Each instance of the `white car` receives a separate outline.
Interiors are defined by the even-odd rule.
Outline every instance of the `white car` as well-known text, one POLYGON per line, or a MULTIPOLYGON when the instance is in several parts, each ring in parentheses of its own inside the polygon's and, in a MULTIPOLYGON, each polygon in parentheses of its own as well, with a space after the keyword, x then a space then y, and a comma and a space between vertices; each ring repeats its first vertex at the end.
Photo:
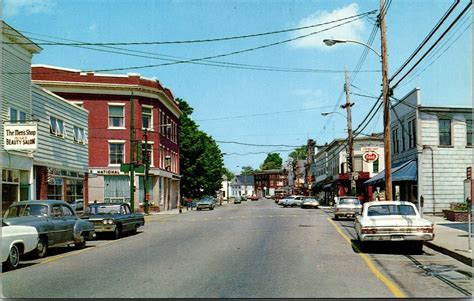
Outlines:
POLYGON ((301 196, 296 195, 292 195, 285 198, 281 199, 278 201, 278 205, 281 205, 285 207, 289 205, 286 204, 293 202, 293 200, 297 199, 299 200, 303 197, 301 196))
POLYGON ((376 201, 363 204, 362 215, 357 215, 355 221, 355 229, 362 248, 369 242, 385 241, 400 242, 410 242, 417 253, 421 253, 423 245, 423 241, 429 241, 434 239, 433 224, 431 221, 422 218, 418 212, 416 207, 413 203, 400 201, 376 201))
POLYGON ((362 209, 362 206, 360 202, 357 198, 358 197, 350 196, 340 196, 342 197, 338 197, 334 206, 334 220, 337 220, 342 217, 347 218, 353 218, 357 215, 355 214, 360 214, 362 209))
POLYGON ((8 225, 2 222, 1 233, 1 247, 2 265, 8 269, 15 269, 19 264, 21 255, 32 251, 37 248, 39 237, 38 233, 35 227, 30 226, 8 225))

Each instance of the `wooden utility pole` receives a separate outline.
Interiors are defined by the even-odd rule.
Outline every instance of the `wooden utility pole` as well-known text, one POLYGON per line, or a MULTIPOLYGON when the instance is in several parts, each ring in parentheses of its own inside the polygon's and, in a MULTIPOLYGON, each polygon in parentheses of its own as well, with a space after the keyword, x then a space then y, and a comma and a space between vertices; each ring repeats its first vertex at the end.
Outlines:
POLYGON ((134 140, 134 108, 133 91, 130 97, 130 155, 129 159, 130 169, 129 171, 130 175, 130 206, 131 212, 134 212, 134 167, 135 169, 134 151, 135 147, 134 146, 135 141, 134 140))
POLYGON ((349 78, 347 70, 347 65, 345 68, 345 84, 346 104, 341 106, 341 108, 345 108, 347 111, 347 118, 348 140, 348 149, 349 147, 347 165, 348 169, 348 173, 350 181, 350 191, 348 195, 351 195, 355 193, 355 189, 356 185, 355 186, 354 171, 354 158, 353 139, 352 124, 351 111, 351 107, 353 103, 351 105, 350 98, 350 85, 349 78))
POLYGON ((385 0, 380 0, 380 5, 379 22, 381 34, 381 48, 382 70, 383 100, 384 128, 384 154, 385 176, 385 200, 392 200, 392 189, 391 148, 390 123, 390 111, 389 90, 388 75, 387 54, 386 35, 386 31, 385 18, 386 12, 384 9, 385 0))

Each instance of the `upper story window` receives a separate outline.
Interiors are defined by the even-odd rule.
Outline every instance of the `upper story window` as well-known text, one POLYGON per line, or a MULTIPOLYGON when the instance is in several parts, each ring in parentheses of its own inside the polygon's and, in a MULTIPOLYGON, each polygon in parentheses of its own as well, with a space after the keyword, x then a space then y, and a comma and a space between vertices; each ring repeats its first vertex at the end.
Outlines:
POLYGON ((109 127, 112 128, 124 128, 124 106, 113 105, 109 105, 109 127))
POLYGON ((148 107, 144 106, 142 108, 142 128, 145 129, 152 129, 152 107, 148 107))
POLYGON ((409 144, 409 149, 416 147, 416 123, 415 119, 408 121, 408 126, 409 144))
POLYGON ((400 132, 402 140, 401 143, 401 151, 404 152, 406 148, 406 142, 405 137, 406 139, 405 134, 406 130, 404 121, 401 121, 401 134, 400 132))
POLYGON ((51 116, 50 117, 50 133, 54 135, 59 137, 63 137, 65 136, 65 132, 64 121, 58 118, 51 116))
POLYGON ((116 165, 120 164, 124 162, 124 143, 109 143, 109 164, 112 165, 116 165))
POLYGON ((393 131, 392 129, 392 147, 394 155, 399 153, 399 144, 398 129, 394 129, 393 131))
POLYGON ((80 143, 82 144, 86 144, 86 140, 85 133, 84 129, 76 126, 73 127, 74 135, 74 142, 80 143))
POLYGON ((439 119, 439 144, 442 145, 451 145, 451 120, 449 119, 439 119))
POLYGON ((472 119, 467 119, 466 121, 467 139, 467 144, 468 146, 472 146, 472 137, 473 139, 472 130, 472 119))
POLYGON ((26 113, 21 111, 14 108, 10 108, 9 111, 9 118, 10 122, 15 122, 22 121, 22 122, 26 121, 26 113))
POLYGON ((378 158, 374 161, 373 162, 373 171, 374 173, 378 173, 379 171, 379 160, 378 158))

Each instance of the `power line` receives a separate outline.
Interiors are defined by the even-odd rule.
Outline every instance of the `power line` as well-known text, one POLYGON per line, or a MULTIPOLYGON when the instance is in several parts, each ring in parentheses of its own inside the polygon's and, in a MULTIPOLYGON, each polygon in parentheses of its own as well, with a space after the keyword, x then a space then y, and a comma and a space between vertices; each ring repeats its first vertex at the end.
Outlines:
POLYGON ((248 155, 265 154, 273 153, 284 152, 290 152, 294 150, 271 150, 273 151, 263 152, 256 152, 238 153, 224 153, 224 155, 235 155, 244 156, 248 155))
POLYGON ((282 144, 278 145, 260 144, 255 144, 245 143, 233 141, 220 141, 216 140, 217 143, 230 144, 235 144, 248 146, 267 147, 286 147, 297 148, 302 146, 300 145, 297 146, 293 145, 286 145, 282 144))
MULTIPOLYGON (((152 45, 175 44, 180 44, 203 43, 224 41, 250 38, 289 32, 312 28, 335 23, 345 20, 351 19, 372 14, 376 12, 376 10, 371 11, 327 22, 300 27, 273 31, 260 33, 243 35, 217 38, 189 40, 167 41, 136 42, 121 42, 99 43, 86 42, 84 43, 41 43, 37 45, 65 46, 82 46, 86 45, 91 46, 116 46, 123 45, 121 46, 130 45, 152 45)), ((33 44, 28 42, 22 43, 6 42, 6 44, 33 44)))

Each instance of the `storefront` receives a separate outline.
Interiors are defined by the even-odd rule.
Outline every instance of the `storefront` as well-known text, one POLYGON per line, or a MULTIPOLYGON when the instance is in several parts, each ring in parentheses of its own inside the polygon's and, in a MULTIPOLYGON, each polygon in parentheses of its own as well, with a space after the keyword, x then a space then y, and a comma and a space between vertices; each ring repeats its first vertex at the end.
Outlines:
POLYGON ((87 174, 83 172, 74 171, 50 167, 40 166, 34 166, 34 174, 36 189, 36 198, 41 199, 60 200, 64 200, 69 203, 73 203, 77 200, 81 200, 85 199, 85 192, 84 187, 86 187, 87 178, 87 174))

